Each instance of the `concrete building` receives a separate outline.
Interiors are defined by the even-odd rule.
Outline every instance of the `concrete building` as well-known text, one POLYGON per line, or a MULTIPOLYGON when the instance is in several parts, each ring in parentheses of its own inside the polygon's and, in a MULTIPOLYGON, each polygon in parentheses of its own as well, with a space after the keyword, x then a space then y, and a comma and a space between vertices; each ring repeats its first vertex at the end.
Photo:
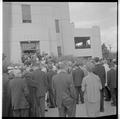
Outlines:
POLYGON ((92 57, 90 56, 94 57, 98 57, 102 58, 102 52, 101 45, 100 34, 100 30, 98 26, 94 26, 91 28, 85 28, 75 29, 74 32, 74 43, 76 43, 76 40, 79 44, 82 43, 80 44, 84 46, 80 47, 74 47, 74 53, 72 53, 76 56, 81 57, 85 56, 83 57, 92 57))
POLYGON ((102 57, 101 46, 100 35, 100 31, 99 27, 93 27, 90 29, 75 29, 73 23, 70 23, 70 18, 69 7, 67 2, 14 2, 4 2, 3 5, 3 53, 8 56, 7 57, 10 62, 14 62, 15 63, 21 62, 21 57, 23 53, 30 52, 36 52, 37 50, 41 52, 45 52, 51 55, 61 56, 62 55, 73 55, 78 57, 89 56, 95 57, 96 56, 102 57), (81 47, 80 44, 87 44, 82 42, 84 40, 89 42, 89 47, 83 46, 85 47, 81 47), (87 36, 87 41, 86 39, 87 36))

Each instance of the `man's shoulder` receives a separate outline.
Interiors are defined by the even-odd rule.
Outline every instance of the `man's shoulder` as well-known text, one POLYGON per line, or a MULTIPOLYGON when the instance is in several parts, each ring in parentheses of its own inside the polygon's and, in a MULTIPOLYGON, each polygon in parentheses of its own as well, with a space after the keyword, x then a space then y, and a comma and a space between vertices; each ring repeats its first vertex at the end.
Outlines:
POLYGON ((36 70, 32 72, 32 75, 40 74, 44 74, 44 72, 40 70, 36 70))
POLYGON ((20 85, 22 85, 20 84, 25 82, 25 80, 21 78, 18 79, 16 76, 14 79, 10 80, 10 85, 18 85, 16 84, 20 85))
POLYGON ((102 69, 103 70, 106 68, 101 64, 96 64, 95 66, 95 70, 98 70, 96 69, 101 70, 102 69))
POLYGON ((54 80, 58 78, 59 76, 59 74, 55 74, 52 78, 54 80))

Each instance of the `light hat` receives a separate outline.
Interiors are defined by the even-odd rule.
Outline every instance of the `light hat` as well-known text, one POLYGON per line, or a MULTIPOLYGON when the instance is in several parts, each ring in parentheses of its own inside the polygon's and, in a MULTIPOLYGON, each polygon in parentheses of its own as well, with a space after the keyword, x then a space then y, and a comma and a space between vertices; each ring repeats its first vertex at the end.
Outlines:
POLYGON ((87 62, 86 64, 86 68, 88 72, 93 72, 95 66, 94 65, 92 62, 87 62))

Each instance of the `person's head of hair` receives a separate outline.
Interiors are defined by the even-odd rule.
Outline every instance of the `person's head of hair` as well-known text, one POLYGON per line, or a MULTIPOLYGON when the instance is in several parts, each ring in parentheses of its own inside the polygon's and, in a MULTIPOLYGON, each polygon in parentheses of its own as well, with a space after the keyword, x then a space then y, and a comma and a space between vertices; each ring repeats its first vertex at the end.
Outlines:
POLYGON ((37 63, 35 63, 32 68, 34 69, 32 70, 36 70, 41 68, 41 64, 37 63))
POLYGON ((117 64, 117 63, 116 59, 113 59, 113 63, 116 64, 117 64))
POLYGON ((64 69, 65 71, 66 67, 66 66, 64 62, 59 62, 58 65, 58 69, 62 69, 60 70, 64 69))
POLYGON ((26 80, 27 79, 31 79, 32 77, 31 73, 29 72, 25 72, 24 76, 26 80))
POLYGON ((80 61, 79 64, 79 66, 83 66, 83 61, 80 61))
POLYGON ((75 64, 76 67, 79 67, 80 65, 81 64, 77 61, 75 64))
POLYGON ((48 63, 48 69, 52 69, 53 67, 52 63, 48 63))
POLYGON ((109 65, 109 68, 114 68, 115 65, 112 61, 109 65))
POLYGON ((94 60, 97 64, 100 60, 99 57, 95 57, 94 60))
POLYGON ((94 70, 94 64, 91 62, 87 62, 86 64, 86 68, 88 72, 93 72, 94 70))
POLYGON ((93 59, 89 61, 92 63, 95 64, 95 61, 93 59))

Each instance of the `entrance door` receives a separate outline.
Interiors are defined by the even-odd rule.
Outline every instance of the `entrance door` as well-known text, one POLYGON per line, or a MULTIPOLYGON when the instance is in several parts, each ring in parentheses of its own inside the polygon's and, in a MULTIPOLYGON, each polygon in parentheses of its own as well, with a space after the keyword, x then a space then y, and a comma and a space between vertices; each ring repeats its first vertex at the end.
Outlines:
POLYGON ((30 54, 28 53, 33 54, 37 52, 37 50, 40 50, 39 45, 39 41, 29 41, 31 42, 27 41, 22 41, 20 42, 21 46, 22 54, 30 54))

